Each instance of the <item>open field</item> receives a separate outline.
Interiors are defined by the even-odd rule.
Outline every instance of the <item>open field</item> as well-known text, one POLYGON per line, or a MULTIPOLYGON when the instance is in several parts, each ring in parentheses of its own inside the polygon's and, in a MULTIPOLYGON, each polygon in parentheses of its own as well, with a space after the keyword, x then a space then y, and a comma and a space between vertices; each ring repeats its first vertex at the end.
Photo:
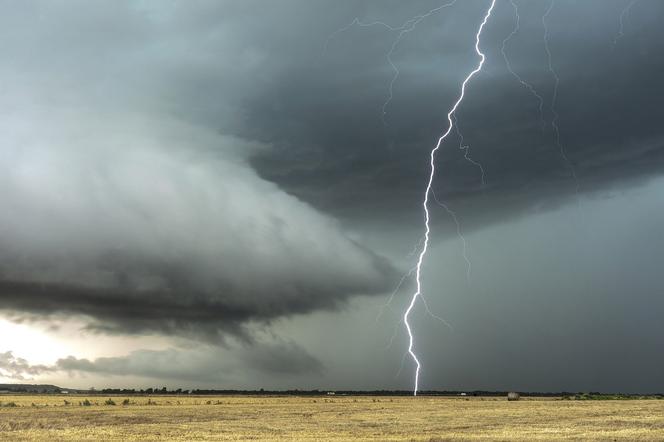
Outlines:
POLYGON ((359 397, 347 396, 313 397, 183 396, 151 396, 0 395, 0 440, 224 440, 329 440, 434 441, 454 439, 489 440, 590 440, 664 440, 664 400, 567 401, 552 399, 533 399, 509 402, 502 398, 398 397, 359 397), (117 405, 104 404, 109 398, 117 405), (92 405, 81 405, 87 399, 92 405))

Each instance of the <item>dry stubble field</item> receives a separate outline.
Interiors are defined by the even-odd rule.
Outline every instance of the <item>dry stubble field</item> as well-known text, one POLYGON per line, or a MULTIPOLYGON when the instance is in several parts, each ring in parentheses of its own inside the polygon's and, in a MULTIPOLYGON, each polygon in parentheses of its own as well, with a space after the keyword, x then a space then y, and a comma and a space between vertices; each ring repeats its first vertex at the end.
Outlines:
POLYGON ((24 441, 43 440, 183 440, 331 440, 336 441, 359 440, 402 441, 475 440, 590 440, 664 440, 664 400, 588 401, 569 401, 546 399, 534 399, 511 402, 501 398, 383 397, 336 396, 332 397, 160 396, 132 396, 128 405, 121 405, 126 397, 113 395, 111 399, 118 405, 104 405, 109 396, 45 395, 1 395, 0 400, 0 440, 24 441), (78 405, 86 399, 92 402, 90 406, 78 405))

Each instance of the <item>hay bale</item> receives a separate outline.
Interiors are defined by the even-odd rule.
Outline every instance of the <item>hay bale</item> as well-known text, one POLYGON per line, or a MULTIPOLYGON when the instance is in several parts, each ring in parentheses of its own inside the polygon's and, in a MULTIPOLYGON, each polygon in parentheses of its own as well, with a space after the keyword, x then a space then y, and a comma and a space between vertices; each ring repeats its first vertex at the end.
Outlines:
POLYGON ((520 400, 520 394, 516 392, 509 392, 507 396, 507 400, 510 401, 516 401, 520 400))

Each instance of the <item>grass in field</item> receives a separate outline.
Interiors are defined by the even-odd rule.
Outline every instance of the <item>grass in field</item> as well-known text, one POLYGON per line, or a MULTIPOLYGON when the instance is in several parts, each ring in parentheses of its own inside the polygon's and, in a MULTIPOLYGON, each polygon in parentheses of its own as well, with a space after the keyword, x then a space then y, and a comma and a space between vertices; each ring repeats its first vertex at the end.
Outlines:
POLYGON ((16 441, 27 440, 251 440, 329 440, 438 441, 454 439, 493 440, 538 440, 565 439, 588 440, 664 440, 664 400, 602 401, 554 400, 527 400, 508 402, 502 398, 382 397, 259 397, 123 396, 28 395, 4 396, 0 398, 0 439, 16 441))

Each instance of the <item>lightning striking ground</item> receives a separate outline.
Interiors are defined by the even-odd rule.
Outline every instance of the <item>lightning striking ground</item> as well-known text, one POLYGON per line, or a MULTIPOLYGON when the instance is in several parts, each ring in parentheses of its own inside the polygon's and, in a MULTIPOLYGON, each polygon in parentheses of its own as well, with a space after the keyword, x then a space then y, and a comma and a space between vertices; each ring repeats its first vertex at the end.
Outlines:
MULTIPOLYGON (((400 322, 404 323, 409 339, 408 349, 404 354, 399 372, 401 372, 406 357, 410 355, 416 366, 413 395, 418 395, 420 372, 422 366, 415 352, 414 336, 409 320, 410 315, 417 302, 421 301, 427 313, 434 318, 451 327, 444 319, 432 313, 422 293, 421 280, 422 266, 428 250, 430 235, 430 217, 429 206, 430 196, 451 216, 457 228, 457 234, 463 244, 463 256, 467 265, 467 277, 470 278, 471 264, 467 254, 467 245, 455 212, 437 198, 432 186, 436 171, 435 166, 435 155, 454 128, 459 139, 459 149, 463 150, 465 159, 480 169, 483 186, 485 182, 484 170, 481 164, 469 157, 469 145, 464 145, 464 138, 458 126, 456 111, 464 99, 467 85, 476 74, 481 71, 485 61, 485 55, 479 48, 482 32, 490 17, 495 6, 496 0, 492 0, 475 35, 475 51, 480 58, 478 65, 463 80, 459 97, 447 114, 448 124, 447 130, 440 136, 435 146, 430 152, 430 170, 423 202, 425 218, 425 233, 409 256, 414 255, 421 246, 416 265, 402 277, 388 301, 381 309, 376 320, 381 317, 385 309, 389 309, 391 302, 406 280, 415 272, 416 290, 413 294, 400 322)), ((336 31, 327 38, 325 49, 336 35, 349 29, 353 26, 365 27, 380 26, 397 34, 385 56, 393 72, 389 85, 388 95, 381 108, 381 117, 384 125, 388 107, 393 98, 393 88, 400 74, 399 70, 392 58, 397 47, 405 35, 413 31, 422 20, 445 8, 455 4, 457 0, 453 0, 427 12, 409 19, 400 26, 396 27, 380 21, 363 22, 356 18, 348 25, 336 31)), ((554 135, 555 143, 576 184, 577 199, 579 194, 579 184, 575 169, 568 156, 562 143, 558 121, 560 117, 556 108, 560 78, 553 65, 551 51, 549 45, 549 31, 547 20, 555 5, 555 0, 551 0, 542 18, 544 48, 546 53, 548 69, 554 81, 549 110, 552 117, 550 123, 554 135)), ((521 77, 513 68, 507 55, 508 42, 520 31, 520 19, 518 7, 514 0, 508 0, 513 9, 515 18, 514 28, 502 42, 501 51, 507 68, 511 75, 537 99, 542 130, 547 125, 544 115, 544 99, 534 86, 521 77)), ((624 34, 624 20, 630 10, 639 0, 630 0, 621 13, 619 19, 619 31, 614 40, 614 45, 624 34)), ((388 347, 392 345, 398 330, 396 326, 388 347)))
MULTIPOLYGON (((385 57, 393 72, 388 89, 388 94, 381 108, 381 118, 383 125, 387 127, 386 115, 388 107, 393 98, 394 85, 398 79, 400 72, 392 57, 397 47, 405 35, 414 30, 420 22, 442 10, 455 4, 458 0, 452 0, 435 8, 406 20, 401 26, 393 26, 382 21, 377 21, 364 22, 356 17, 347 25, 334 31, 326 40, 323 51, 325 54, 331 41, 338 35, 348 30, 354 26, 363 27, 370 27, 379 26, 389 31, 398 33, 385 57)), ((467 243, 461 232, 461 228, 456 214, 443 203, 439 201, 437 202, 446 210, 455 223, 458 236, 463 245, 462 254, 467 266, 467 280, 470 281, 471 263, 467 253, 467 243)), ((417 268, 413 266, 400 280, 384 305, 382 305, 376 317, 376 323, 381 318, 386 310, 391 310, 391 303, 407 279, 409 279, 417 268)), ((463 144, 463 137, 456 123, 456 116, 454 116, 456 132, 460 139, 459 149, 464 150, 464 158, 480 169, 482 186, 485 184, 485 173, 482 165, 469 156, 469 146, 463 144)), ((424 297, 420 295, 427 314, 452 330, 451 324, 441 317, 432 312, 424 297)), ((424 235, 407 256, 409 258, 417 254, 424 240, 424 235)), ((393 344, 402 318, 395 326, 395 331, 389 341, 388 348, 393 344)), ((409 354, 405 352, 404 358, 409 354)))
POLYGON ((433 180, 435 176, 435 157, 436 153, 440 148, 443 142, 451 132, 454 126, 453 117, 458 107, 464 99, 466 86, 471 79, 481 70, 485 60, 485 56, 479 47, 482 31, 492 13, 496 0, 492 0, 479 27, 475 37, 475 51, 479 55, 480 60, 476 68, 468 74, 462 83, 459 97, 450 110, 447 115, 448 123, 448 128, 440 137, 436 145, 430 152, 430 171, 426 189, 424 194, 423 207, 425 215, 425 233, 423 246, 418 258, 416 269, 416 290, 413 294, 410 302, 404 314, 403 318, 409 337, 408 353, 416 364, 416 368, 414 384, 414 395, 417 395, 419 384, 419 377, 421 364, 414 350, 414 337, 410 324, 408 320, 411 312, 422 293, 421 282, 421 268, 428 249, 429 238, 430 234, 430 216, 428 208, 429 196, 432 189, 433 180))

